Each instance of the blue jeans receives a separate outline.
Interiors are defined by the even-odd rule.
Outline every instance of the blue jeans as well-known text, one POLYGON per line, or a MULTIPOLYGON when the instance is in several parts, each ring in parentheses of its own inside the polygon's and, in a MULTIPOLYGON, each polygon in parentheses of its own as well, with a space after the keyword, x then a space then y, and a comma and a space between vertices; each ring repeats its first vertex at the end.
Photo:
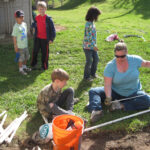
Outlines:
MULTIPOLYGON (((150 96, 148 95, 143 91, 138 91, 127 97, 122 96, 117 93, 116 92, 112 90, 112 100, 116 100, 117 98, 117 100, 125 98, 128 98, 140 95, 144 95, 143 96, 130 99, 128 100, 122 101, 120 102, 124 105, 125 111, 136 110, 143 110, 149 108, 150 104, 150 96)), ((91 113, 94 110, 102 110, 102 108, 101 103, 104 102, 105 98, 106 98, 104 90, 104 87, 97 87, 95 88, 91 88, 89 92, 89 104, 88 109, 91 113)))
POLYGON ((91 74, 91 76, 95 76, 95 75, 97 68, 97 67, 99 60, 99 59, 97 51, 84 49, 85 54, 86 58, 86 62, 84 70, 84 79, 86 79, 90 77, 91 74))

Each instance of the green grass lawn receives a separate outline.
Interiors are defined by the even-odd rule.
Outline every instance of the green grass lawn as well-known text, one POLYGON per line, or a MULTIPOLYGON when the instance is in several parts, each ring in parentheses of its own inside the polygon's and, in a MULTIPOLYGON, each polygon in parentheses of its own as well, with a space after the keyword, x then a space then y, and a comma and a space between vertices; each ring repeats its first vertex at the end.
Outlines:
MULTIPOLYGON (((63 68, 71 75, 67 87, 73 87, 75 90, 75 96, 80 98, 80 102, 74 106, 74 111, 89 120, 90 114, 84 109, 88 101, 88 92, 91 87, 103 86, 103 73, 105 65, 114 57, 113 51, 114 45, 117 41, 110 42, 106 42, 105 39, 108 35, 115 33, 128 44, 128 54, 137 54, 144 58, 142 59, 150 60, 150 31, 149 33, 150 25, 150 2, 142 0, 100 0, 69 0, 65 2, 63 7, 59 7, 52 10, 48 10, 47 14, 51 16, 56 24, 66 27, 66 30, 58 32, 54 44, 50 45, 49 69, 45 72, 37 71, 33 71, 25 77, 19 74, 17 65, 14 61, 15 55, 12 44, 1 44, 0 47, 0 110, 7 110, 8 114, 7 123, 27 110, 29 115, 28 119, 22 124, 17 133, 19 135, 31 135, 34 131, 38 130, 38 128, 43 122, 41 117, 36 108, 36 99, 38 94, 43 87, 51 82, 50 75, 53 69, 58 68, 63 68), (84 34, 85 16, 88 8, 93 5, 97 6, 103 12, 96 23, 97 35, 97 40, 99 51, 99 55, 100 61, 98 67, 97 73, 100 77, 99 79, 95 79, 92 83, 88 83, 82 80, 85 61, 85 57, 82 48, 82 43, 84 34), (130 34, 143 36, 146 40, 146 43, 140 38, 135 37, 125 38, 122 36, 130 34)), ((115 130, 122 129, 135 131, 142 128, 144 126, 150 124, 149 114, 144 114, 144 115, 115 124, 104 127, 100 130, 115 130)), ((121 117, 134 113, 135 112, 119 112, 108 113, 104 105, 104 116, 97 124, 112 120, 121 117)), ((140 71, 140 78, 144 89, 148 94, 150 91, 149 83, 150 73, 150 69, 142 69, 140 71)), ((31 54, 33 45, 32 39, 29 42, 29 48, 31 54)), ((40 57, 39 59, 39 66, 40 64, 40 57)), ((89 122, 88 126, 91 126, 89 122)))

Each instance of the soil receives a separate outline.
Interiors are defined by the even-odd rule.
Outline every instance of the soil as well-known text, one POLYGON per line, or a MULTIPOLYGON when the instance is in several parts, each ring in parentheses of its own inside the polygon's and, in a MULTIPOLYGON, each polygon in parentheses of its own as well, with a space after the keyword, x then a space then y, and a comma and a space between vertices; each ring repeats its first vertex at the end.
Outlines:
MULTIPOLYGON (((104 132, 94 133, 90 132, 84 133, 82 137, 81 150, 150 150, 150 126, 145 128, 141 131, 140 132, 127 134, 127 133, 123 131, 109 132, 104 132)), ((29 138, 23 141, 20 141, 16 138, 15 138, 10 145, 6 145, 5 143, 0 146, 0 150, 31 150, 38 144, 35 143, 29 138)), ((40 150, 52 150, 52 142, 47 143, 49 144, 41 145, 37 145, 42 149, 40 150)), ((39 149, 34 149, 37 150, 39 149)))
POLYGON ((106 133, 102 133, 92 134, 88 133, 88 135, 83 135, 82 145, 81 146, 81 150, 150 150, 150 127, 146 127, 148 128, 142 129, 144 130, 137 133, 128 134, 122 131, 106 133))
POLYGON ((66 30, 66 27, 56 24, 55 25, 56 32, 63 31, 61 30, 66 30))

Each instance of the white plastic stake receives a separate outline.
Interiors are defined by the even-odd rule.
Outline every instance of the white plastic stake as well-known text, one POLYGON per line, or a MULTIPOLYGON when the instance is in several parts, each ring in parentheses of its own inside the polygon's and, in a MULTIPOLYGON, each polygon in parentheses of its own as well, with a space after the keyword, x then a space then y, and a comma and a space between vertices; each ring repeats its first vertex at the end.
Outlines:
POLYGON ((7 111, 3 111, 0 115, 0 117, 4 115, 6 112, 7 111))
POLYGON ((21 123, 28 115, 25 113, 19 118, 18 117, 17 124, 16 123, 15 127, 12 134, 11 135, 11 136, 4 140, 8 143, 12 143, 11 142, 15 134, 21 123))
POLYGON ((0 135, 0 144, 4 142, 5 140, 9 143, 10 143, 16 132, 21 123, 27 116, 27 112, 25 110, 24 114, 23 114, 18 118, 16 118, 5 130, 4 128, 3 134, 0 135), (10 139, 9 137, 10 135, 10 139))
POLYGON ((5 114, 0 125, 0 134, 2 134, 4 130, 3 127, 3 125, 7 117, 7 114, 5 114))

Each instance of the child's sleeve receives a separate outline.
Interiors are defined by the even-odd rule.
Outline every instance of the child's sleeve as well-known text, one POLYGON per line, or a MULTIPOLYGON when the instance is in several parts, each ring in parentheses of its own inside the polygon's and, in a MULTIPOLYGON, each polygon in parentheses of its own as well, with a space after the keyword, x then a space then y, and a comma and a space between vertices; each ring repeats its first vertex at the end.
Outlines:
POLYGON ((37 25, 36 16, 35 19, 34 19, 32 24, 31 25, 32 28, 36 28, 37 25))
POLYGON ((54 25, 54 24, 51 18, 47 19, 49 20, 50 34, 50 41, 54 41, 54 40, 56 36, 56 31, 54 25))
POLYGON ((11 35, 15 37, 17 36, 17 30, 15 26, 14 25, 13 30, 11 35))

